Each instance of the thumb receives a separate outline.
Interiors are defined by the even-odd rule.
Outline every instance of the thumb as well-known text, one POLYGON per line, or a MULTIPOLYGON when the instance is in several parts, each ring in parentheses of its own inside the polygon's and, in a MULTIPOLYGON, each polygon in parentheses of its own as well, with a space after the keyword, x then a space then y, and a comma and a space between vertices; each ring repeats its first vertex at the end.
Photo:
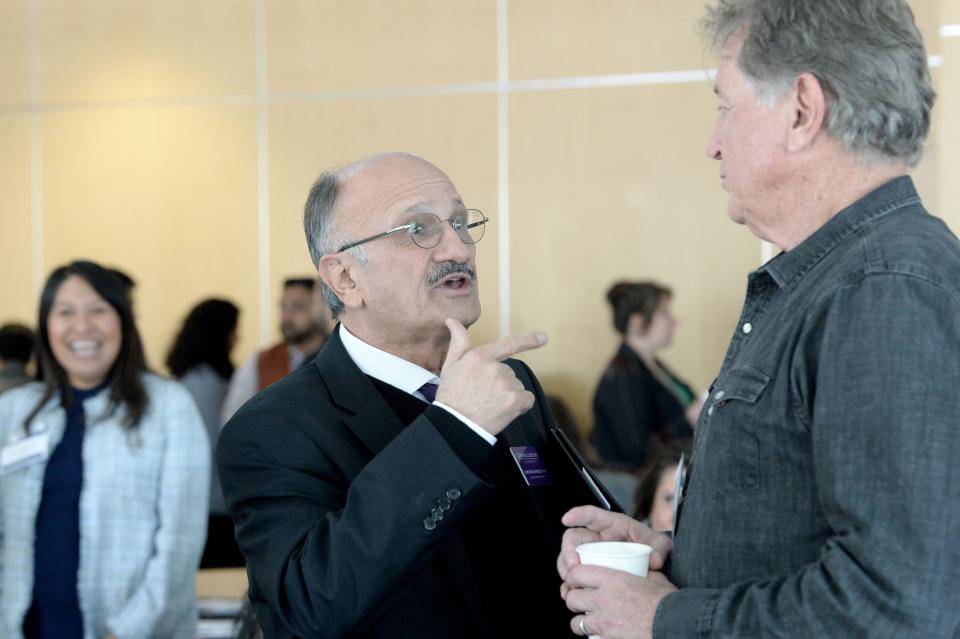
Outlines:
POLYGON ((450 340, 446 357, 443 366, 444 370, 448 364, 458 361, 471 347, 471 342, 466 329, 457 319, 448 318, 445 323, 450 332, 450 340))

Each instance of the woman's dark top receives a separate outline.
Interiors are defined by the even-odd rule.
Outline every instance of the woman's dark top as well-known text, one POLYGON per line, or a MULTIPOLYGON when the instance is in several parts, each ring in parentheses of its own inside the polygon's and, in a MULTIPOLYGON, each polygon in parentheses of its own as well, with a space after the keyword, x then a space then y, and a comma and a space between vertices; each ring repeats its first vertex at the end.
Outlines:
POLYGON ((625 344, 621 344, 617 353, 608 365, 598 384, 593 400, 594 426, 590 440, 607 467, 632 471, 639 469, 647 460, 653 446, 659 442, 692 437, 693 431, 685 415, 685 408, 695 399, 692 389, 658 361, 674 388, 668 389, 654 375, 638 355, 625 344))
POLYGON ((105 384, 89 390, 72 389, 73 401, 67 409, 66 424, 62 439, 50 455, 45 471, 41 500, 37 516, 34 567, 34 582, 32 603, 24 622, 23 630, 26 639, 83 639, 83 619, 80 609, 77 589, 79 564, 80 524, 79 502, 83 478, 83 464, 82 453, 85 428, 84 401, 104 390, 105 384))

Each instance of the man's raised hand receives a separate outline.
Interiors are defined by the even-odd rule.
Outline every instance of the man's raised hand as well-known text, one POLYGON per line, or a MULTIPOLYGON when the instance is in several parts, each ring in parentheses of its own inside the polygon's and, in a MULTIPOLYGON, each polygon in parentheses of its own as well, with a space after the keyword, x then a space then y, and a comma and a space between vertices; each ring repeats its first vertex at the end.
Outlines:
POLYGON ((447 319, 446 324, 452 336, 441 372, 436 400, 457 411, 493 435, 499 434, 507 425, 534 406, 534 395, 525 389, 510 367, 501 362, 508 357, 543 346, 547 340, 546 334, 538 331, 507 337, 473 348, 466 330, 460 322, 454 319, 447 319))

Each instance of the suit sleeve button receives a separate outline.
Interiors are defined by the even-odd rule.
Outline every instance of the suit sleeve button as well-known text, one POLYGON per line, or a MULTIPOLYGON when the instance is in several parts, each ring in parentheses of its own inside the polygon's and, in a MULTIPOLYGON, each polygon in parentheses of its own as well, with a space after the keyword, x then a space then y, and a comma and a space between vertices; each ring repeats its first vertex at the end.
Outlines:
POLYGON ((444 516, 443 511, 438 507, 436 507, 431 510, 431 517, 434 521, 438 522, 442 520, 444 516))
POLYGON ((438 498, 436 503, 439 508, 443 511, 447 511, 451 509, 452 505, 451 500, 445 497, 438 498))
POLYGON ((448 499, 452 500, 456 500, 460 498, 462 494, 458 488, 449 488, 445 494, 448 499))
POLYGON ((428 517, 423 520, 423 526, 425 530, 430 531, 434 530, 437 526, 437 522, 431 517, 428 517))

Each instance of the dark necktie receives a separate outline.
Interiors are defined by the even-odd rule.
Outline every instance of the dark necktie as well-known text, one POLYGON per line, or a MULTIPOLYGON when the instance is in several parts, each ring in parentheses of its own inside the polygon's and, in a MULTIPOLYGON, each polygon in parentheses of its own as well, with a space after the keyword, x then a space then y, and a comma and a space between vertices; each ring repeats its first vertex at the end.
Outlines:
POLYGON ((428 382, 421 386, 418 390, 426 399, 430 403, 434 403, 438 386, 438 385, 432 382, 428 382))

